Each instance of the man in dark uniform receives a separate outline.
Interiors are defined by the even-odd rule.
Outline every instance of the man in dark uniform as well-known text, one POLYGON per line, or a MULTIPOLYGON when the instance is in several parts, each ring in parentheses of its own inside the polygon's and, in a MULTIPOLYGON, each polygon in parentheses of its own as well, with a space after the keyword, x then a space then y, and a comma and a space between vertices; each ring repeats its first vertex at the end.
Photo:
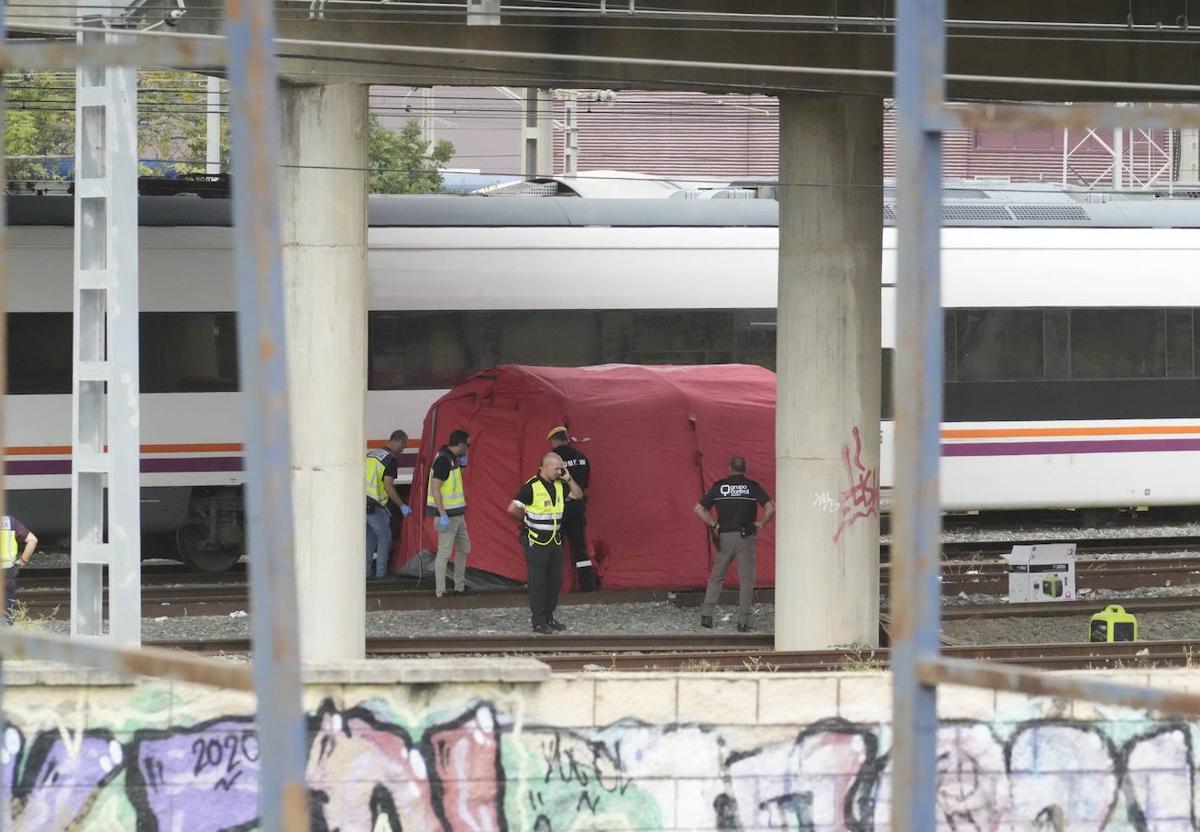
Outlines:
POLYGON ((38 538, 18 519, 10 515, 0 516, 0 567, 3 571, 5 600, 4 619, 11 626, 16 602, 17 578, 21 567, 27 565, 37 546, 38 538), (23 550, 18 553, 23 545, 23 550))
POLYGON ((737 628, 739 632, 748 632, 753 595, 756 579, 755 547, 757 532, 772 519, 775 513, 775 505, 763 487, 746 476, 747 466, 745 457, 735 456, 730 461, 729 476, 715 483, 694 507, 694 511, 711 529, 718 530, 718 551, 708 583, 701 615, 701 626, 712 629, 715 606, 723 587, 724 577, 732 559, 736 556, 738 565, 739 601, 737 628), (709 510, 716 505, 717 521, 713 520, 709 510), (757 518, 759 504, 765 507, 762 519, 757 518))
POLYGON ((566 626, 554 618, 563 575, 561 544, 562 520, 567 505, 582 498, 582 490, 566 469, 563 461, 555 452, 544 454, 537 475, 528 480, 514 498, 508 509, 510 515, 523 521, 522 536, 527 562, 527 578, 532 628, 535 633, 546 635, 565 630, 566 626))
POLYGON ((584 495, 581 499, 568 501, 564 515, 562 533, 569 545, 572 560, 581 591, 589 592, 598 589, 599 581, 588 553, 586 538, 586 524, 587 492, 590 481, 590 463, 586 456, 572 445, 566 426, 559 426, 552 429, 547 438, 553 451, 562 459, 565 468, 579 486, 584 495))

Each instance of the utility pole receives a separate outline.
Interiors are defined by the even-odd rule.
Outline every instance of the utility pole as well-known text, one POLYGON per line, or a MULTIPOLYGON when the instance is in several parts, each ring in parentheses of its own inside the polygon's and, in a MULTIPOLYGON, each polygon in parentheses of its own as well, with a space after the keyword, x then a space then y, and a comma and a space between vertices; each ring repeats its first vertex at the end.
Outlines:
POLYGON ((211 176, 221 174, 221 125, 220 102, 220 78, 216 76, 207 76, 207 87, 206 114, 207 121, 206 148, 206 173, 211 176))
POLYGON ((569 90, 564 93, 564 132, 563 155, 563 174, 569 176, 577 175, 578 169, 578 96, 576 90, 569 90))
POLYGON ((530 87, 525 90, 523 102, 522 141, 522 175, 527 179, 553 175, 553 134, 552 99, 549 90, 530 87))
POLYGON ((1184 128, 1179 131, 1180 136, 1178 149, 1179 157, 1179 165, 1178 182, 1193 184, 1200 182, 1200 129, 1194 128, 1184 128))
MULTIPOLYGON (((75 86, 76 137, 75 141, 71 523, 71 633, 133 647, 140 646, 141 594, 139 343, 139 245, 137 131, 137 68, 133 66, 77 68, 75 86), (103 612, 106 577, 109 596, 107 621, 103 612)), ((122 35, 124 0, 81 6, 79 45, 121 44, 128 35, 122 35)))
POLYGON ((1123 190, 1124 172, 1124 129, 1120 127, 1114 128, 1112 149, 1113 151, 1113 187, 1115 191, 1119 191, 1123 190))
POLYGON ((421 122, 423 139, 430 144, 431 149, 436 142, 435 108, 436 104, 436 97, 432 87, 421 88, 422 115, 421 122))

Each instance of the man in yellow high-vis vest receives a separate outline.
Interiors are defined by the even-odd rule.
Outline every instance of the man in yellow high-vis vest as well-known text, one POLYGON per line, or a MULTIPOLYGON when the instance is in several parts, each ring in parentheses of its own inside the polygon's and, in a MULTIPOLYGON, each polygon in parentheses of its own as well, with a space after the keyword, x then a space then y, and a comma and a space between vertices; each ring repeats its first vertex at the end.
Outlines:
POLYGON ((448 563, 453 553, 455 595, 472 595, 477 593, 467 587, 465 581, 466 565, 471 546, 465 520, 466 500, 462 470, 467 465, 470 440, 467 430, 458 429, 451 432, 447 444, 438 451, 431 465, 427 484, 425 509, 427 516, 433 517, 438 539, 437 553, 435 563, 435 594, 440 599, 446 592, 446 572, 448 563))
POLYGON ((382 578, 386 576, 391 555, 393 536, 393 511, 398 511, 404 516, 411 515, 411 510, 402 500, 395 486, 395 480, 398 474, 398 456, 406 446, 408 438, 404 430, 396 430, 391 433, 386 446, 368 451, 365 460, 366 529, 366 577, 382 578))
POLYGON ((527 564, 527 580, 533 632, 544 635, 568 629, 554 617, 563 578, 562 523, 566 501, 583 499, 583 491, 564 465, 563 459, 556 453, 549 452, 542 459, 537 475, 528 480, 514 498, 508 509, 510 515, 523 521, 522 538, 524 542, 527 564))
POLYGON ((10 515, 0 516, 0 568, 4 572, 5 610, 5 622, 11 625, 16 598, 17 578, 20 568, 28 563, 38 543, 38 539, 20 520, 10 515), (23 550, 18 558, 18 550, 23 542, 23 550))

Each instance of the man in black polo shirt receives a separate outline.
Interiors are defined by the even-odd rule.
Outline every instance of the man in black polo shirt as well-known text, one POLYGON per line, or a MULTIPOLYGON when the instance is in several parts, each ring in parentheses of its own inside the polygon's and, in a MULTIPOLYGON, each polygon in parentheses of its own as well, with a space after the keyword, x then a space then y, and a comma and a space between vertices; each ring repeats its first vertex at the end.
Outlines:
POLYGON ((701 616, 701 626, 712 629, 715 606, 723 587, 724 576, 733 558, 737 557, 739 590, 739 605, 737 617, 738 632, 748 632, 756 575, 755 548, 757 532, 773 518, 776 509, 773 501, 760 484, 746 477, 747 465, 744 456, 735 456, 730 461, 729 476, 715 483, 693 508, 695 512, 711 529, 718 530, 718 551, 708 583, 701 616), (765 507, 762 519, 757 519, 759 504, 765 507), (710 511, 715 504, 718 520, 712 520, 710 511))
POLYGON ((561 457, 565 468, 584 493, 583 499, 567 501, 563 520, 562 534, 571 549, 571 560, 577 576, 580 590, 586 592, 595 591, 598 587, 597 577, 587 550, 586 535, 586 510, 588 498, 587 493, 590 482, 590 464, 588 458, 571 444, 571 439, 566 426, 559 426, 552 429, 547 438, 553 451, 561 457))

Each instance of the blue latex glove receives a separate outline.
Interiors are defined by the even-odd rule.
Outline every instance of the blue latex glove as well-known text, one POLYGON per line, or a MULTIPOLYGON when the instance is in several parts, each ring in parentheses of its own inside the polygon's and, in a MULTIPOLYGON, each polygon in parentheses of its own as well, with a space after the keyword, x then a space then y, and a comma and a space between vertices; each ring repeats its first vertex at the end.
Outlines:
POLYGON ((401 513, 403 517, 407 517, 412 515, 412 509, 406 504, 400 503, 399 507, 401 513))
POLYGON ((445 514, 441 514, 437 519, 436 523, 438 528, 443 529, 448 528, 449 524, 449 517, 445 514))

